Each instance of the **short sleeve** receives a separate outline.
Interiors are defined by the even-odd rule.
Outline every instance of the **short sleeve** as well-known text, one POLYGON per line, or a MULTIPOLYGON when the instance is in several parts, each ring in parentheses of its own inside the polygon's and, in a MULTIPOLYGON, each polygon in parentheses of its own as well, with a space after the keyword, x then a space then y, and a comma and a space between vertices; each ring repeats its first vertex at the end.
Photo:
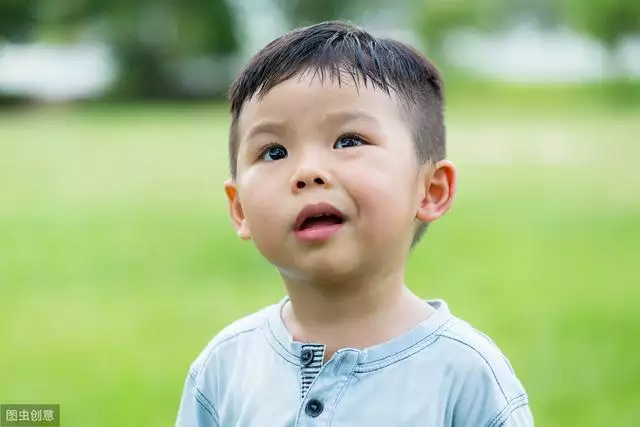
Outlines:
POLYGON ((533 417, 529 405, 525 403, 521 403, 519 406, 515 406, 511 405, 509 414, 505 420, 499 424, 495 424, 496 427, 527 427, 534 426, 533 417))
POLYGON ((501 360, 491 363, 483 357, 475 357, 466 365, 466 371, 453 408, 453 427, 533 427, 533 419, 528 404, 528 397, 521 384, 506 362, 501 360))
POLYGON ((199 390, 197 387, 193 374, 189 373, 186 379, 175 425, 175 427, 219 427, 217 414, 213 406, 199 390))

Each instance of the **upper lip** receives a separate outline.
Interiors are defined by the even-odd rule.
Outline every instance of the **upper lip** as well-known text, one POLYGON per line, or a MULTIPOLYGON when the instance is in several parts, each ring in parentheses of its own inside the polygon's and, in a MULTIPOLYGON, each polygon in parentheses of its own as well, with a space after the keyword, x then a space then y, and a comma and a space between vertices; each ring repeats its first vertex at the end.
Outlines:
POLYGON ((311 204, 307 205, 301 210, 297 216, 293 226, 294 230, 300 230, 305 220, 312 217, 322 215, 333 215, 338 217, 342 219, 342 220, 346 220, 346 216, 338 209, 332 205, 323 201, 322 203, 311 204))

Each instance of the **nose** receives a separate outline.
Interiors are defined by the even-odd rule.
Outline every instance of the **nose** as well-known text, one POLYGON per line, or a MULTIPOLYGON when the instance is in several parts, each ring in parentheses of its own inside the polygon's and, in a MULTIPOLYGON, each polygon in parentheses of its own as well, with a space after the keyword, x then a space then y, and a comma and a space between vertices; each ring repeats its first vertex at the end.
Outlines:
POLYGON ((328 189, 332 187, 332 179, 329 173, 323 168, 319 167, 317 162, 306 161, 302 164, 300 164, 296 172, 292 177, 291 182, 291 188, 293 193, 298 193, 306 188, 317 187, 328 189))
MULTIPOLYGON (((326 180, 321 177, 317 177, 312 180, 313 183, 321 186, 325 186, 326 184, 326 180)), ((302 189, 306 187, 308 185, 306 180, 297 180, 296 183, 296 188, 298 189, 302 189)))

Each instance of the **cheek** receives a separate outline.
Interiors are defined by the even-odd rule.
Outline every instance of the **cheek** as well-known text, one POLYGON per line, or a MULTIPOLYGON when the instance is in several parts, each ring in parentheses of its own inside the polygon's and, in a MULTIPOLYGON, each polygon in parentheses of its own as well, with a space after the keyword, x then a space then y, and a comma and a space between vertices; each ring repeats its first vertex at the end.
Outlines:
POLYGON ((396 232, 415 216, 413 209, 414 203, 412 196, 415 192, 415 166, 410 159, 409 161, 401 157, 388 157, 380 156, 380 158, 372 158, 361 170, 353 171, 353 177, 350 192, 364 220, 372 222, 371 226, 379 229, 392 230, 396 232))
POLYGON ((242 204, 245 216, 248 222, 253 239, 258 243, 264 240, 270 240, 279 233, 283 226, 283 209, 281 197, 281 192, 276 187, 275 180, 265 179, 249 176, 242 183, 239 189, 242 204))
POLYGON ((389 153, 384 150, 369 157, 366 162, 360 163, 357 171, 352 169, 351 174, 355 182, 354 189, 364 197, 381 201, 388 200, 406 200, 411 189, 410 187, 415 184, 414 179, 416 171, 413 159, 405 153, 389 153))

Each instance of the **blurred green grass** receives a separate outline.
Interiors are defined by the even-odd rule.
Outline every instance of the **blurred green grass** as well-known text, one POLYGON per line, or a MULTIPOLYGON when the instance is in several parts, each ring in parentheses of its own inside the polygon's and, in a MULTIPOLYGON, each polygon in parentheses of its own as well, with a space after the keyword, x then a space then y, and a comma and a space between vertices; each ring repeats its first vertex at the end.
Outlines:
MULTIPOLYGON (((278 300, 284 293, 276 275, 251 245, 237 241, 226 214, 222 184, 227 175, 227 112, 220 106, 133 106, 36 107, 0 114, 0 402, 60 402, 64 426, 106 426, 173 425, 187 367, 216 331, 237 318, 278 300)), ((495 97, 489 105, 479 109, 481 96, 454 94, 448 108, 450 156, 460 167, 460 194, 450 215, 431 229, 411 259, 406 282, 424 298, 446 298, 455 313, 490 335, 505 351, 528 390, 538 426, 636 426, 640 420, 640 306, 640 275, 636 261, 640 250, 640 178, 636 164, 640 154, 640 108, 613 109, 595 102, 570 102, 560 94, 548 97, 530 91, 495 97), (526 94, 537 100, 528 104, 526 94)))

